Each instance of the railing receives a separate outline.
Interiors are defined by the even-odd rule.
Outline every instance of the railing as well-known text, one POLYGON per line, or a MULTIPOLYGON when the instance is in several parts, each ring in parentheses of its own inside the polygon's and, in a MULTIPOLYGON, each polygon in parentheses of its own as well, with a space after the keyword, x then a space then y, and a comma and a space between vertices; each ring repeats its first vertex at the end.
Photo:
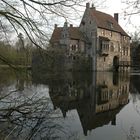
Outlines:
POLYGON ((119 61, 119 66, 126 67, 127 67, 131 66, 131 61, 119 61))

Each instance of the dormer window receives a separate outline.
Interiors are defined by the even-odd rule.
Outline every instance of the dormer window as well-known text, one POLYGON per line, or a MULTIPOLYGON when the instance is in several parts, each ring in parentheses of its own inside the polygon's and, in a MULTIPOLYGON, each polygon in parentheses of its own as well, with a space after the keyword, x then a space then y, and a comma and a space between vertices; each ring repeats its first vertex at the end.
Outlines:
POLYGON ((109 21, 107 21, 108 27, 111 29, 113 29, 113 23, 109 21))
POLYGON ((113 23, 110 23, 110 28, 113 29, 113 23))

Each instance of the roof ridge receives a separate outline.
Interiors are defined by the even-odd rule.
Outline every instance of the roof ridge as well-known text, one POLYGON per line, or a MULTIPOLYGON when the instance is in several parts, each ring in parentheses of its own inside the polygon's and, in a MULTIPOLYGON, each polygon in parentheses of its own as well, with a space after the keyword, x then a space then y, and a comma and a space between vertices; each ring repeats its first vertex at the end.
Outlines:
POLYGON ((122 35, 129 36, 120 25, 114 18, 113 16, 107 13, 101 11, 95 10, 91 8, 90 11, 91 18, 92 16, 95 20, 98 27, 113 31, 121 33, 122 35), (114 28, 113 26, 113 28, 109 27, 109 23, 106 22, 110 22, 113 23, 114 28))
POLYGON ((90 10, 93 10, 100 13, 108 15, 112 17, 113 17, 113 16, 109 14, 102 11, 92 9, 91 7, 90 10))

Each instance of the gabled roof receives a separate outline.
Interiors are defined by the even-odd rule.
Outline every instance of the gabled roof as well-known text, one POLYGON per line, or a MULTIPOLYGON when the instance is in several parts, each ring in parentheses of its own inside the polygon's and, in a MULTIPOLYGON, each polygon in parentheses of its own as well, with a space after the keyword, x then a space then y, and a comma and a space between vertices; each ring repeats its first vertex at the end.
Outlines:
POLYGON ((56 27, 53 32, 50 40, 51 43, 58 42, 59 42, 61 37, 62 27, 56 27))
POLYGON ((97 27, 113 31, 118 32, 125 36, 129 36, 122 28, 114 18, 114 17, 111 16, 111 15, 95 10, 97 9, 91 8, 90 9, 90 13, 91 17, 95 19, 97 26, 97 27))
MULTIPOLYGON (((68 27, 68 30, 70 39, 81 40, 85 40, 83 35, 81 31, 80 32, 79 27, 68 27)), ((59 42, 61 38, 61 34, 63 30, 63 27, 56 27, 53 32, 52 36, 50 40, 50 42, 54 42, 52 43, 56 42, 59 42)))
POLYGON ((85 40, 85 39, 82 32, 79 30, 79 27, 69 27, 68 29, 71 40, 72 39, 85 40))

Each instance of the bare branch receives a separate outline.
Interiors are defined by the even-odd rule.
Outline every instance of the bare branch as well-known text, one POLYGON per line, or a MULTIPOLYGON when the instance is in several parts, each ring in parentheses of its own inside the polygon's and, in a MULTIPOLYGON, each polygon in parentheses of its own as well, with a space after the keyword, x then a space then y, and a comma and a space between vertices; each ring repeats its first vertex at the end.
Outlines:
MULTIPOLYGON (((68 18, 70 18, 71 13, 75 12, 74 13, 79 16, 79 13, 76 7, 77 6, 81 6, 83 2, 86 2, 83 0, 54 0, 51 2, 48 0, 47 1, 41 0, 40 1, 36 0, 13 0, 12 2, 9 0, 1 0, 0 12, 0 16, 5 18, 4 20, 14 29, 16 33, 20 32, 20 30, 23 30, 30 40, 38 47, 40 46, 39 42, 36 41, 37 38, 47 38, 44 40, 48 40, 49 38, 49 36, 45 34, 50 31, 50 27, 52 26, 52 20, 50 19, 56 19, 53 17, 61 17, 65 19, 68 18)), ((43 40, 40 40, 41 44, 43 44, 43 40)), ((73 16, 71 16, 72 18, 73 20, 73 16)))

